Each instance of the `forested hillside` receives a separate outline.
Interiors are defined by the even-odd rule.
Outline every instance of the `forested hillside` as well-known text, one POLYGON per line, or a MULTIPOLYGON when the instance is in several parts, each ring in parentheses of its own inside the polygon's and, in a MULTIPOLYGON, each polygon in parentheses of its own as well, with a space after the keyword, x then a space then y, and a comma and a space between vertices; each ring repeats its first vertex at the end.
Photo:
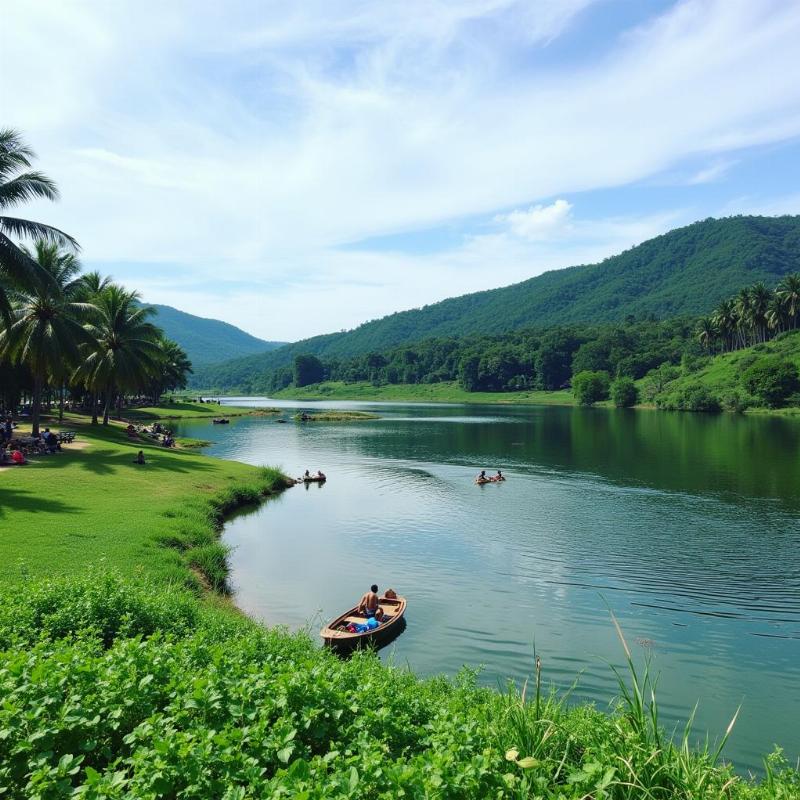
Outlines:
POLYGON ((552 271, 508 287, 457 297, 416 310, 401 312, 365 324, 351 331, 315 337, 266 353, 196 371, 192 384, 200 387, 231 388, 244 386, 249 380, 292 364, 296 355, 310 353, 327 360, 377 352, 424 339, 505 333, 527 327, 544 328, 565 325, 622 321, 628 318, 667 318, 708 313, 719 301, 737 291, 739 287, 761 281, 773 286, 782 276, 800 270, 800 216, 778 217, 736 217, 706 220, 672 231, 597 264, 552 271))
POLYGON ((211 364, 258 353, 263 353, 283 346, 284 342, 270 342, 255 337, 230 324, 217 320, 199 317, 165 305, 153 305, 157 312, 157 322, 169 338, 177 342, 187 354, 195 369, 199 366, 211 364))

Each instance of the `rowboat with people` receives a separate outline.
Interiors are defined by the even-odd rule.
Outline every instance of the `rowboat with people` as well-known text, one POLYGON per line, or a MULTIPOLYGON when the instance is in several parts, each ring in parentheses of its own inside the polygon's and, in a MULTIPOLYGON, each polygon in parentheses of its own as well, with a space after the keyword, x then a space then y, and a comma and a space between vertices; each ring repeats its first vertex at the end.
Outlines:
POLYGON ((339 616, 322 628, 320 634, 326 645, 340 652, 346 652, 369 645, 380 646, 387 643, 402 631, 405 623, 404 616, 407 604, 406 599, 397 595, 394 590, 388 589, 378 600, 379 614, 371 614, 359 606, 352 608, 339 616))

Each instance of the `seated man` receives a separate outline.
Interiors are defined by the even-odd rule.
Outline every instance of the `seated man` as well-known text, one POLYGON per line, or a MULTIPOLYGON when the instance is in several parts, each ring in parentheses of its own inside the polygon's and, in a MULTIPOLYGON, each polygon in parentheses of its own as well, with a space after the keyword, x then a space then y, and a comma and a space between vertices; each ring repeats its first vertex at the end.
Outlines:
POLYGON ((144 454, 142 450, 140 450, 137 455, 133 462, 135 464, 142 465, 146 464, 144 454))
POLYGON ((377 594, 378 586, 374 583, 367 592, 363 595, 359 603, 358 611, 368 617, 375 617, 382 616, 382 611, 379 604, 379 599, 377 594))

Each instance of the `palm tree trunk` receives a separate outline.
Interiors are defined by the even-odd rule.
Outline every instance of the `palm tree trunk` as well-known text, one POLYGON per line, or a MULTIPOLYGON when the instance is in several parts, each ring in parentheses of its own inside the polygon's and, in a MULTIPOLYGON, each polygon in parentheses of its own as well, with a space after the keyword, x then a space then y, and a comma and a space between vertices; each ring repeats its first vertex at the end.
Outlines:
POLYGON ((123 399, 123 393, 119 392, 117 396, 117 414, 116 418, 120 420, 122 419, 123 399))
POLYGON ((91 395, 91 422, 94 426, 98 424, 98 393, 95 389, 91 395))
POLYGON ((64 415, 64 411, 65 391, 64 383, 62 380, 60 388, 59 409, 59 423, 63 422, 64 415))
POLYGON ((41 372, 37 371, 34 376, 34 386, 33 391, 31 412, 32 428, 32 435, 36 437, 39 433, 40 411, 40 407, 42 395, 43 379, 41 372))
POLYGON ((109 388, 105 394, 105 398, 103 418, 103 425, 109 425, 109 416, 112 394, 111 390, 109 388))

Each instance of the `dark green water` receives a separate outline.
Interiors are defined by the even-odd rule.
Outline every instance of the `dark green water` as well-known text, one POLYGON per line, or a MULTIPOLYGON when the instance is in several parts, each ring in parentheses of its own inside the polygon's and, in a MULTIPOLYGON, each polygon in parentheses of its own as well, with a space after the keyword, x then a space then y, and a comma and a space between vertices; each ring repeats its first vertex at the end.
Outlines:
MULTIPOLYGON (((606 604, 614 610, 638 659, 652 654, 665 725, 683 722, 698 699, 698 732, 721 736, 740 703, 743 708, 725 754, 741 769, 760 769, 760 758, 779 743, 794 759, 800 752, 800 422, 780 419, 542 407, 453 406, 283 403, 288 408, 337 407, 376 409, 380 420, 342 424, 279 424, 274 417, 240 418, 225 427, 190 421, 179 426, 179 434, 214 440, 211 454, 255 464, 280 464, 290 475, 320 468, 330 476, 326 486, 295 487, 259 509, 239 515, 226 527, 225 540, 233 545, 232 576, 240 606, 268 622, 317 630, 323 620, 352 604, 372 581, 395 588, 409 598, 408 629, 382 654, 423 674, 456 672, 463 664, 483 665, 482 681, 492 684, 531 675, 534 645, 542 660, 545 679, 566 687, 581 673, 575 697, 606 706, 617 693, 609 664, 622 664, 622 653, 606 604), (507 483, 482 487, 472 484, 478 468, 499 468, 508 474, 507 483)), ((251 400, 253 405, 280 405, 271 401, 251 400)))

